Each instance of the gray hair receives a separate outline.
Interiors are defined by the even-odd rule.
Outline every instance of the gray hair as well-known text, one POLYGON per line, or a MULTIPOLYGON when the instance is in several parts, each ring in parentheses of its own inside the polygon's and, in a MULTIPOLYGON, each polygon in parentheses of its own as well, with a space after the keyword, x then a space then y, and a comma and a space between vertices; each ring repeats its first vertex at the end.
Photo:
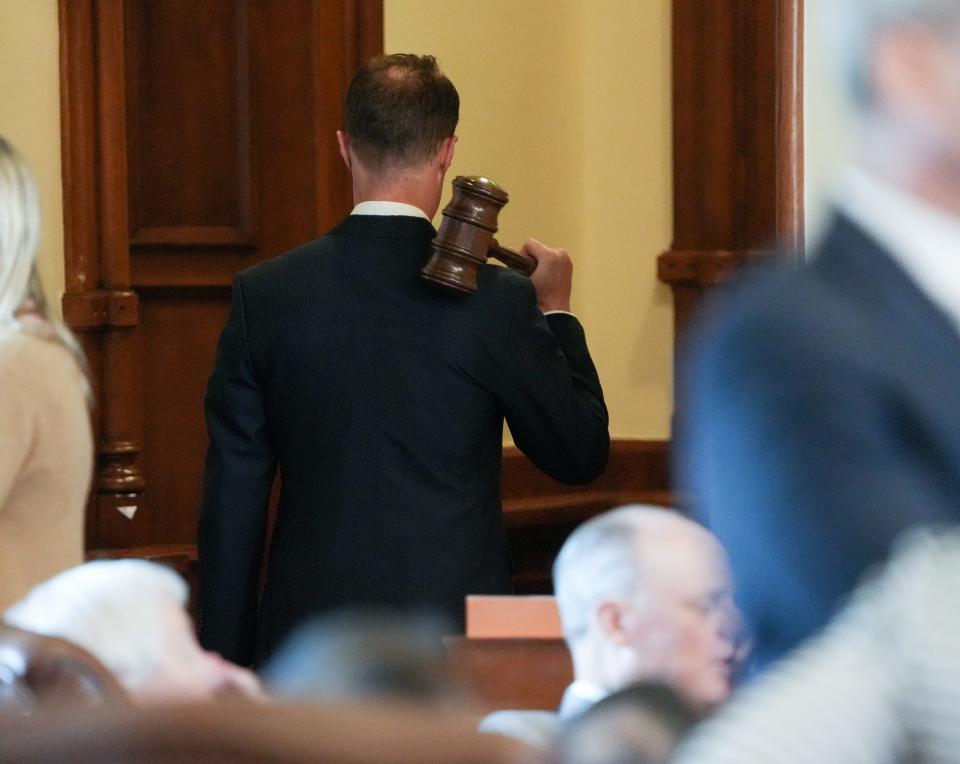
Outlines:
POLYGON ((935 30, 947 29, 960 22, 960 3, 956 0, 820 0, 819 4, 823 11, 820 15, 824 24, 823 37, 831 42, 832 52, 845 73, 852 104, 862 111, 869 112, 873 105, 873 90, 871 80, 871 50, 879 35, 894 26, 909 23, 921 24, 935 30))
POLYGON ((39 275, 36 262, 40 233, 40 214, 39 197, 35 181, 25 161, 4 138, 0 135, 0 335, 24 329, 17 312, 29 302, 43 316, 50 328, 50 332, 43 332, 44 336, 63 345, 73 354, 82 370, 86 371, 84 356, 77 341, 65 326, 49 312, 47 299, 39 275))
POLYGON ((182 578, 169 568, 141 559, 94 561, 72 568, 35 587, 27 596, 6 610, 2 617, 8 624, 35 633, 62 638, 81 646, 98 658, 129 689, 136 689, 149 681, 162 660, 166 639, 167 619, 170 607, 183 608, 187 601, 188 589, 182 578))
POLYGON ((565 637, 570 644, 579 640, 587 631, 594 607, 605 599, 636 598, 643 571, 639 569, 638 548, 641 533, 652 532, 658 527, 694 524, 673 510, 648 505, 627 505, 607 512, 580 525, 568 538, 561 549, 553 568, 554 590, 565 637))

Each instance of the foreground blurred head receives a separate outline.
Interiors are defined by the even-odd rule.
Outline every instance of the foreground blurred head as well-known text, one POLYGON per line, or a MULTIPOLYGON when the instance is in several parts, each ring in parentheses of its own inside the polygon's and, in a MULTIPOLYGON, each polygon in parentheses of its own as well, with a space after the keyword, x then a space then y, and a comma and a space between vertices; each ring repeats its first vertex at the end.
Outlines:
POLYGON ((732 601, 732 589, 726 556, 718 541, 701 526, 672 511, 655 507, 629 506, 613 510, 580 526, 565 543, 554 565, 554 584, 565 637, 572 653, 575 677, 611 692, 638 681, 660 681, 672 687, 698 708, 716 704, 728 697, 737 654, 738 616, 732 601))
POLYGON ((134 699, 141 703, 207 699, 223 693, 257 694, 257 683, 253 675, 200 648, 186 610, 187 586, 178 575, 166 567, 141 560, 94 561, 68 570, 41 584, 4 613, 4 620, 12 626, 37 633, 62 638, 81 646, 98 658, 118 679, 134 699))
POLYGON ((557 764, 667 764, 675 748, 700 719, 699 714, 672 689, 663 685, 647 683, 627 687, 604 698, 564 726, 557 742, 554 759, 557 764))
POLYGON ((445 623, 432 617, 382 611, 344 611, 320 618, 298 629, 264 671, 265 680, 273 696, 292 699, 340 701, 362 699, 393 699, 416 703, 456 703, 464 700, 465 694, 451 674, 441 636, 449 631, 445 623))
POLYGON ((834 42, 835 54, 846 71, 851 101, 862 121, 858 142, 863 163, 910 192, 960 215, 960 4, 954 0, 821 0, 824 21, 834 42))

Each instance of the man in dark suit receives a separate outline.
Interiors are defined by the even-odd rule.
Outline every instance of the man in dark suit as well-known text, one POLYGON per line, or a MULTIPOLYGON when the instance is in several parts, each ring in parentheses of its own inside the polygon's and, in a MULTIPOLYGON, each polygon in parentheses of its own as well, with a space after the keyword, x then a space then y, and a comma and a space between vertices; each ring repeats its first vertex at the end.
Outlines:
POLYGON ((511 568, 501 517, 500 482, 502 425, 505 417, 516 443, 535 464, 559 481, 590 482, 603 471, 609 451, 608 416, 580 322, 568 312, 573 267, 566 253, 529 240, 523 249, 538 261, 530 280, 500 267, 484 266, 475 296, 455 297, 433 290, 418 274, 428 257, 445 176, 453 156, 460 98, 432 57, 397 55, 372 60, 355 75, 346 98, 346 133, 338 133, 341 153, 353 176, 355 211, 326 236, 237 275, 232 311, 222 335, 205 402, 210 439, 199 534, 201 636, 205 645, 240 663, 264 659, 297 624, 320 611, 355 605, 437 609, 460 626, 465 594, 510 592, 511 568), (265 538, 267 501, 277 465, 283 482, 263 593, 258 612, 257 584, 265 538))
POLYGON ((853 62, 851 83, 860 113, 859 162, 846 179, 825 237, 808 264, 749 277, 716 306, 693 343, 682 412, 685 427, 677 466, 705 523, 715 532, 730 554, 741 606, 754 633, 759 665, 778 657, 825 624, 869 567, 885 560, 901 531, 917 524, 960 520, 960 43, 960 5, 952 0, 849 0, 826 9, 852 11, 843 45, 853 62))

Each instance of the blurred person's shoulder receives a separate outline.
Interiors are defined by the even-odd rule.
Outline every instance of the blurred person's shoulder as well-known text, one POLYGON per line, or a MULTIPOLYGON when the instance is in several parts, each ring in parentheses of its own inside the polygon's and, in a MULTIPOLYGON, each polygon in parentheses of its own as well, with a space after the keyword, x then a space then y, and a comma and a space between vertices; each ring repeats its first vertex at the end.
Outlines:
POLYGON ((863 335, 868 330, 858 309, 853 275, 850 271, 848 248, 852 243, 845 227, 850 225, 838 220, 833 223, 824 237, 805 259, 780 255, 749 262, 732 281, 709 295, 693 321, 686 351, 703 357, 739 350, 756 355, 773 355, 786 351, 801 352, 806 349, 815 354, 831 355, 863 335))
POLYGON ((71 351, 58 340, 53 326, 41 318, 27 317, 21 319, 19 328, 0 333, 0 367, 7 378, 24 375, 38 383, 52 375, 55 379, 65 375, 69 380, 82 375, 71 351))

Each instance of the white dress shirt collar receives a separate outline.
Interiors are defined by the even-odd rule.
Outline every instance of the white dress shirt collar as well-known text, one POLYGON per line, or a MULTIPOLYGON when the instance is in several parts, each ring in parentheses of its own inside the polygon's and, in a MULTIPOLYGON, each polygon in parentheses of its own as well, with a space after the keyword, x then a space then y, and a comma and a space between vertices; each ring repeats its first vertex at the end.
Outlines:
POLYGON ((583 680, 575 680, 565 689, 558 712, 559 718, 563 720, 570 719, 581 714, 594 704, 609 694, 605 689, 591 682, 583 680))
POLYGON ((606 697, 609 693, 602 687, 592 682, 578 679, 572 682, 568 687, 571 693, 585 700, 596 702, 606 697))
POLYGON ((929 205, 860 168, 850 168, 845 175, 836 199, 838 208, 880 243, 924 293, 950 320, 960 331, 960 218, 929 205))
MULTIPOLYGON (((356 205, 350 214, 355 215, 386 216, 402 216, 419 217, 432 222, 425 212, 416 206, 400 202, 390 201, 365 201, 356 205)), ((575 317, 571 312, 559 310, 546 311, 545 315, 563 314, 575 317)))
POLYGON ((389 216, 399 216, 420 217, 430 222, 430 219, 423 210, 413 205, 405 203, 393 201, 365 201, 356 205, 350 215, 389 216))

